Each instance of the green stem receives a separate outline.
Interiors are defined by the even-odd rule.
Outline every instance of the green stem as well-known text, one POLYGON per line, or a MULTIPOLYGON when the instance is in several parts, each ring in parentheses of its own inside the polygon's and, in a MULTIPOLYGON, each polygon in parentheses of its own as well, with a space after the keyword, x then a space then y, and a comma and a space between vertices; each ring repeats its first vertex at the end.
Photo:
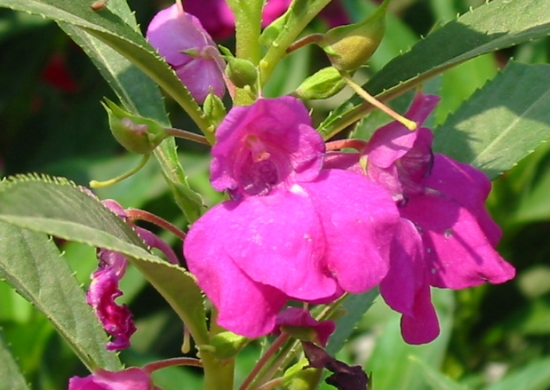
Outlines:
POLYGON ((260 76, 262 87, 266 85, 278 63, 285 57, 287 48, 292 44, 307 25, 331 0, 294 0, 290 6, 286 22, 278 36, 273 42, 265 55, 260 62, 260 76))
POLYGON ((371 95, 369 93, 356 83, 354 82, 348 72, 344 71, 340 71, 340 73, 345 82, 354 90, 354 92, 362 98, 367 102, 377 108, 405 126, 411 131, 416 130, 417 126, 415 122, 408 119, 399 114, 387 106, 382 103, 371 95))
MULTIPOLYGON (((214 357, 206 350, 201 350, 201 358, 204 368, 204 390, 233 390, 234 374, 234 359, 227 359, 222 362, 214 357)), ((214 307, 211 312, 210 333, 210 338, 212 338, 219 333, 226 330, 217 325, 216 320, 218 312, 214 307)))
POLYGON ((145 154, 140 161, 137 166, 117 177, 104 181, 90 180, 89 184, 91 188, 102 188, 110 186, 115 184, 128 178, 143 168, 149 159, 151 154, 145 154))
MULTIPOLYGON (((228 3, 235 16, 236 30, 236 57, 247 60, 258 66, 261 56, 260 46, 258 42, 261 32, 261 24, 262 12, 264 0, 250 0, 242 1, 236 0, 227 0, 228 3)), ((247 105, 253 102, 251 95, 242 89, 237 89, 234 101, 234 105, 247 105)))

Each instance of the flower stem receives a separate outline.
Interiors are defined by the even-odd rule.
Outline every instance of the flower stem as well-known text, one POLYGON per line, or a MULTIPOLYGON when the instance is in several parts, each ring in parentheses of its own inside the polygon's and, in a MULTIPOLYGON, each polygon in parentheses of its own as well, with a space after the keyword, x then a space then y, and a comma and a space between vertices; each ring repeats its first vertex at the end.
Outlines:
POLYGON ((167 135, 175 137, 193 141, 199 143, 210 146, 211 144, 207 139, 206 137, 184 130, 172 128, 164 128, 165 132, 167 135))
POLYGON ((245 380, 239 388, 239 390, 246 390, 248 387, 256 377, 256 376, 276 352, 290 337, 287 333, 282 333, 271 345, 254 367, 245 380))
POLYGON ((315 33, 317 34, 314 34, 308 35, 298 40, 293 43, 286 49, 286 53, 288 54, 305 46, 309 44, 315 43, 320 41, 323 36, 323 34, 315 33))
POLYGON ((382 103, 371 95, 360 86, 354 82, 348 72, 344 71, 340 71, 341 75, 348 85, 362 98, 367 102, 372 105, 384 112, 394 119, 399 122, 412 131, 417 128, 417 124, 413 121, 409 120, 382 103))
POLYGON ((158 361, 147 364, 143 368, 144 371, 150 374, 155 371, 161 369, 176 366, 187 366, 202 367, 202 364, 199 359, 183 357, 181 358, 175 358, 158 361))
POLYGON ((110 186, 115 184, 131 176, 140 170, 147 162, 150 157, 150 154, 144 154, 138 165, 129 171, 119 176, 109 180, 103 181, 92 180, 89 184, 91 188, 102 188, 110 186))
POLYGON ((272 380, 267 382, 261 386, 256 389, 258 390, 270 390, 275 388, 281 386, 283 382, 283 378, 281 376, 280 378, 276 378, 272 380))
POLYGON ((154 214, 144 210, 138 209, 130 208, 125 210, 131 222, 135 222, 136 220, 140 220, 152 223, 162 228, 171 232, 183 241, 185 240, 186 234, 174 225, 160 217, 154 214))
POLYGON ((270 45, 267 52, 260 62, 260 77, 262 86, 266 85, 278 63, 285 57, 287 48, 289 48, 299 35, 313 18, 331 1, 329 0, 294 0, 287 11, 287 19, 278 36, 270 45))
POLYGON ((356 150, 359 152, 363 152, 367 146, 367 142, 363 140, 355 139, 343 139, 341 140, 332 141, 326 143, 326 151, 332 151, 339 150, 345 148, 351 148, 356 150))

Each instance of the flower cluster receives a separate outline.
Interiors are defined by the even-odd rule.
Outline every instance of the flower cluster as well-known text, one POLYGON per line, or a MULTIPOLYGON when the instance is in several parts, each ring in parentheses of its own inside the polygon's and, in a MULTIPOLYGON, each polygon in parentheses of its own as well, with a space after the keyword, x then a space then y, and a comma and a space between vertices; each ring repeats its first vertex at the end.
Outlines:
MULTIPOLYGON (((219 311, 218 324, 232 331, 251 338, 265 335, 273 328, 278 312, 291 300, 313 303, 329 303, 346 292, 361 293, 379 284, 382 295, 390 307, 402 314, 402 334, 407 342, 417 344, 432 341, 439 333, 437 317, 430 296, 430 287, 460 289, 475 286, 485 282, 500 283, 514 277, 514 269, 493 250, 500 236, 499 230, 483 206, 491 184, 482 172, 431 151, 432 133, 425 127, 412 132, 396 121, 380 128, 359 153, 326 153, 322 137, 311 126, 311 120, 304 105, 292 97, 260 99, 250 106, 233 108, 217 130, 217 142, 212 150, 211 181, 214 188, 228 193, 232 198, 211 209, 191 227, 184 245, 184 252, 190 271, 196 275, 198 283, 219 311)), ((435 106, 437 97, 418 94, 407 115, 420 126, 435 106)))

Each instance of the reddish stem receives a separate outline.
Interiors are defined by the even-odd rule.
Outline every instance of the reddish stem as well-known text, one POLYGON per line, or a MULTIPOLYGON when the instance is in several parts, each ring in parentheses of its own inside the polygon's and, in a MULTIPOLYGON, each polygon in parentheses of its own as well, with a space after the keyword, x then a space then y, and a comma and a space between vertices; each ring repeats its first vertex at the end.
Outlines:
POLYGON ((201 361, 194 358, 189 358, 184 357, 180 358, 175 358, 158 361, 147 364, 141 368, 147 373, 150 374, 155 371, 161 369, 176 366, 188 366, 201 367, 203 366, 201 361))
POLYGON ((326 150, 329 151, 339 150, 345 148, 351 148, 356 150, 359 152, 363 152, 367 146, 367 142, 362 140, 356 139, 342 139, 344 140, 339 140, 328 142, 326 144, 326 150))
POLYGON ((282 333, 273 343, 257 363, 239 388, 239 390, 246 390, 248 386, 252 383, 256 376, 269 360, 275 353, 290 337, 287 333, 282 333))
POLYGON ((140 220, 152 223, 162 228, 171 232, 175 235, 182 240, 185 240, 186 234, 181 230, 174 225, 160 217, 144 210, 130 208, 125 210, 131 223, 137 221, 135 220, 140 220))

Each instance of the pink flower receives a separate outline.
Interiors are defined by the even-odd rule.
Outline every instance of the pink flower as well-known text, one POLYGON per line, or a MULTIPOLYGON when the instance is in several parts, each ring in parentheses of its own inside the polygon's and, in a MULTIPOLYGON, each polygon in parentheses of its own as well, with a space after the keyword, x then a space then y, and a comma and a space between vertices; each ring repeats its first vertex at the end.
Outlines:
MULTIPOLYGON (((442 288, 461 289, 476 286, 485 282, 502 283, 514 277, 515 271, 494 249, 501 235, 500 229, 487 213, 484 204, 490 190, 490 181, 484 174, 471 166, 431 152, 432 134, 430 130, 422 127, 412 133, 396 121, 375 131, 366 149, 367 163, 366 172, 369 177, 388 191, 399 206, 401 220, 392 244, 390 269, 380 286, 381 293, 388 305, 402 314, 402 333, 406 342, 413 344, 427 343, 436 338, 439 332, 437 317, 431 301, 430 286, 442 288)), ((421 125, 437 103, 438 97, 418 94, 406 116, 421 125)), ((348 169, 358 170, 356 165, 348 169)))
POLYGON ((69 390, 162 390, 154 385, 151 378, 144 370, 134 367, 118 372, 112 372, 104 370, 98 370, 93 374, 84 378, 78 377, 72 377, 69 381, 69 390))
POLYGON ((331 301, 345 292, 361 293, 378 284, 388 270, 390 244, 398 217, 395 204, 384 190, 363 176, 342 170, 322 169, 324 146, 321 136, 312 128, 307 109, 300 101, 291 97, 260 99, 250 106, 233 108, 217 130, 217 142, 212 150, 211 181, 214 188, 220 191, 228 191, 232 199, 213 207, 191 227, 184 244, 184 252, 190 271, 196 275, 199 285, 219 310, 218 324, 232 331, 250 338, 268 334, 274 327, 277 313, 289 299, 318 303, 331 301))
POLYGON ((196 17, 183 11, 177 3, 156 14, 148 27, 146 36, 149 42, 175 71, 182 82, 189 90, 191 94, 199 103, 203 103, 210 90, 219 97, 223 97, 225 90, 225 85, 223 77, 223 70, 225 65, 217 49, 216 45, 196 17))

